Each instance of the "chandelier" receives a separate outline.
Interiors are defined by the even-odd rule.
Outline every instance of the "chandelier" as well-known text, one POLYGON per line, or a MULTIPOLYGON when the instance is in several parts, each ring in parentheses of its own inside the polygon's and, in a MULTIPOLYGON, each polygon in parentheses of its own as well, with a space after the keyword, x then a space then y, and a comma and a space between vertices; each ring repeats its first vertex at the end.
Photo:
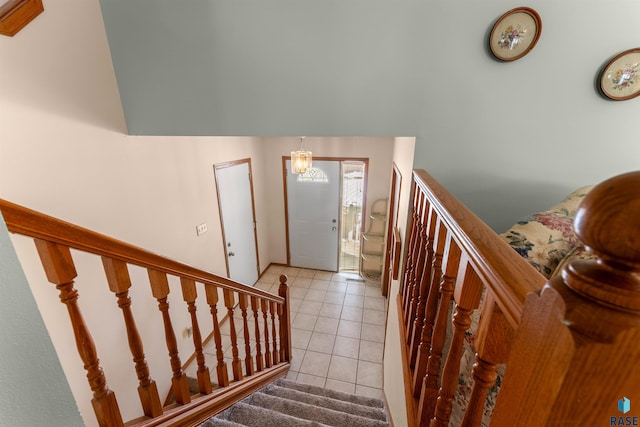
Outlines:
POLYGON ((303 143, 304 137, 300 137, 300 146, 299 150, 291 152, 292 173, 297 174, 303 174, 312 167, 312 151, 305 151, 303 147, 303 143))

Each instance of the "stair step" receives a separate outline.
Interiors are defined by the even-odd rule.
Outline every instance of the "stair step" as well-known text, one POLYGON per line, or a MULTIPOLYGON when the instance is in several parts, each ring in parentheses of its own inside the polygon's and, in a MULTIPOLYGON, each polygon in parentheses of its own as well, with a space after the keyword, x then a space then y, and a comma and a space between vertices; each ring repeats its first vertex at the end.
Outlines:
POLYGON ((249 427, 286 427, 290 426, 301 427, 319 427, 323 425, 315 422, 302 419, 272 410, 251 405, 242 401, 237 403, 221 414, 225 419, 235 423, 233 424, 249 427))
POLYGON ((389 427, 386 422, 325 408, 287 399, 283 399, 267 394, 260 392, 256 392, 244 401, 248 404, 265 408, 283 413, 299 419, 318 422, 324 425, 342 427, 340 426, 359 427, 389 427))
POLYGON ((284 379, 280 379, 273 384, 300 391, 330 398, 346 402, 355 403, 361 405, 384 409, 384 405, 383 401, 379 399, 355 395, 311 385, 304 384, 284 379))
POLYGON ((198 427, 334 427, 389 427, 384 402, 379 399, 359 396, 292 381, 281 378, 257 391, 202 424, 198 427))
POLYGON ((280 386, 276 384, 272 384, 262 390, 263 393, 285 399, 291 400, 338 411, 382 421, 386 421, 386 415, 383 408, 368 406, 336 399, 331 397, 327 397, 300 391, 290 388, 280 386))
POLYGON ((240 424, 221 418, 214 417, 209 419, 203 423, 198 426, 201 427, 244 427, 244 424, 240 424))

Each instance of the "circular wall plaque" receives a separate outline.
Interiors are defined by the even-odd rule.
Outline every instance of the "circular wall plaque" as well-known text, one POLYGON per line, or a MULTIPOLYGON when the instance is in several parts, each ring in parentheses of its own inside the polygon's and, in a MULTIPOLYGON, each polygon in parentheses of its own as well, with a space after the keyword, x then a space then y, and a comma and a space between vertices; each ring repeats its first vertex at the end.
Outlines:
POLYGON ((507 12, 498 19, 491 32, 489 42, 491 51, 495 57, 503 61, 514 61, 524 56, 532 50, 536 44, 540 36, 542 28, 542 23, 540 17, 536 11, 527 7, 518 7, 507 12))
POLYGON ((603 94, 607 97, 614 100, 625 100, 634 98, 640 95, 640 48, 634 48, 625 51, 617 55, 604 67, 600 80, 600 87, 603 94))

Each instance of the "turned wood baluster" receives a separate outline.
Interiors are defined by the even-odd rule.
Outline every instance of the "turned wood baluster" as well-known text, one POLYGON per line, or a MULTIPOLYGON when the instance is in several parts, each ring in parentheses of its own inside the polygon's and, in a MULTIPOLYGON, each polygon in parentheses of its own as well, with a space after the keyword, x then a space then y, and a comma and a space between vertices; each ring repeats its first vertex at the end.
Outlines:
POLYGON ((284 299, 284 303, 282 306, 282 313, 280 316, 280 342, 281 348, 285 351, 281 361, 290 362, 292 357, 291 329, 290 304, 289 287, 287 283, 288 279, 286 275, 280 275, 280 282, 278 294, 284 299))
MULTIPOLYGON (((458 385, 458 379, 465 335, 471 324, 471 313, 478 307, 482 292, 482 283, 471 265, 466 262, 461 262, 458 274, 460 278, 454 292, 454 298, 456 302, 453 319, 453 334, 449 350, 442 374, 441 385, 435 409, 435 418, 431 418, 430 427, 448 427, 452 406, 453 399, 458 385)), ((426 410, 426 401, 421 398, 419 406, 420 421, 426 422, 429 415, 426 410)))
POLYGON ((476 359, 472 372, 473 380, 472 389, 462 422, 460 427, 481 427, 488 390, 495 385, 497 374, 497 365, 506 363, 515 332, 498 306, 492 293, 487 289, 484 300, 478 328, 475 334, 474 344, 477 350, 476 359))
POLYGON ((188 385, 188 380, 181 367, 181 362, 179 357, 176 336, 173 328, 169 311, 168 295, 170 291, 167 276, 164 272, 152 269, 148 269, 148 274, 152 290, 152 294, 158 302, 158 307, 162 315, 164 327, 166 344, 169 352, 170 362, 173 374, 172 377, 172 389, 176 402, 180 404, 186 404, 190 402, 191 398, 188 385))
POLYGON ((205 292, 207 303, 210 307, 210 311, 213 323, 213 333, 216 350, 216 357, 217 361, 216 370, 218 381, 218 385, 224 387, 229 385, 228 371, 226 362, 224 360, 224 350, 222 346, 222 340, 218 317, 217 303, 219 299, 217 286, 209 285, 205 285, 205 292))
POLYGON ((122 426, 123 422, 115 395, 107 386, 105 377, 97 356, 95 345, 77 303, 78 293, 74 286, 74 280, 77 275, 69 248, 64 246, 38 239, 35 239, 35 244, 47 277, 48 281, 55 284, 60 293, 59 298, 66 306, 71 323, 78 352, 87 373, 87 378, 93 394, 92 403, 98 423, 101 427, 122 426))
MULTIPOLYGON (((425 332, 424 327, 427 325, 428 346, 430 342, 437 304, 439 297, 439 285, 441 277, 442 255, 444 252, 445 238, 447 233, 444 224, 439 221, 436 213, 433 210, 430 215, 429 227, 426 238, 426 254, 423 267, 424 273, 422 276, 420 284, 420 290, 413 331, 410 343, 410 366, 415 366, 420 344, 425 332), (431 299, 430 311, 425 310, 429 304, 429 298, 431 299)), ((424 375, 424 369, 421 369, 420 375, 424 375)), ((413 392, 419 392, 419 388, 413 392)))
POLYGON ((243 322, 243 334, 245 346, 245 356, 244 360, 245 364, 245 371, 247 376, 253 375, 255 371, 253 363, 253 358, 251 354, 251 345, 247 311, 248 307, 248 296, 243 293, 239 293, 239 306, 241 310, 243 322))
POLYGON ((117 298, 118 305, 121 309, 123 314, 129 346, 135 365, 137 376, 139 382, 138 391, 144 414, 149 417, 156 417, 163 414, 162 404, 160 400, 155 381, 150 378, 148 365, 146 361, 142 341, 131 308, 131 299, 129 296, 129 290, 131 286, 131 282, 128 269, 125 262, 117 260, 111 258, 103 257, 102 260, 109 288, 117 298))
POLYGON ((417 351, 411 354, 412 357, 411 362, 415 361, 412 384, 414 397, 418 397, 422 392, 422 381, 427 371, 427 366, 429 354, 431 348, 439 302, 441 301, 441 281, 443 280, 442 267, 444 254, 448 253, 447 230, 445 224, 438 218, 433 228, 437 230, 433 237, 434 242, 431 249, 433 251, 430 265, 425 264, 424 269, 432 273, 424 280, 428 280, 427 295, 422 317, 416 320, 423 322, 420 328, 420 336, 415 338, 419 341, 417 347, 417 351))
POLYGON ((228 314, 228 320, 230 328, 230 335, 232 347, 232 371, 234 380, 238 381, 243 378, 242 369, 242 363, 239 357, 239 353, 237 341, 237 334, 235 325, 234 312, 235 299, 234 298, 234 291, 227 289, 223 290, 225 304, 228 314))
POLYGON ((265 359, 265 366, 268 368, 272 366, 272 353, 270 349, 270 334, 268 322, 268 318, 269 302, 265 299, 261 299, 261 308, 263 319, 263 326, 265 347, 265 351, 264 355, 265 359))
POLYGON ((414 289, 414 278, 417 273, 419 275, 417 261, 420 233, 420 224, 422 200, 424 199, 425 195, 417 186, 415 189, 416 193, 414 199, 413 205, 412 220, 413 228, 412 240, 410 243, 409 249, 411 257, 408 261, 409 267, 405 273, 405 284, 406 294, 404 298, 403 305, 405 316, 405 324, 409 309, 410 304, 414 289))
POLYGON ((440 290, 441 295, 431 341, 431 348, 429 352, 426 367, 426 377, 423 370, 421 376, 417 369, 414 378, 414 386, 420 388, 424 394, 421 398, 424 402, 424 410, 430 418, 434 412, 438 391, 438 386, 441 370, 441 361, 448 325, 450 323, 449 312, 450 304, 460 260, 461 252, 458 246, 454 240, 450 238, 447 243, 446 256, 446 265, 444 274, 442 278, 440 290))
POLYGON ((411 303, 414 298, 417 291, 416 286, 416 276, 421 275, 420 267, 418 263, 418 259, 420 248, 423 243, 421 242, 422 236, 421 230, 423 226, 422 219, 422 212, 425 195, 421 191, 416 195, 415 204, 413 210, 414 219, 413 224, 413 241, 410 249, 411 253, 410 268, 408 272, 406 285, 407 289, 407 294, 404 303, 405 326, 406 324, 408 326, 411 303))
POLYGON ((421 289, 423 285, 423 279, 430 277, 430 271, 422 268, 427 257, 428 233, 428 220, 427 218, 430 213, 431 209, 425 209, 420 219, 418 232, 417 245, 416 267, 412 279, 412 295, 406 315, 407 332, 406 341, 409 346, 413 338, 416 314, 421 295, 421 289))
POLYGON ((423 197, 419 209, 418 228, 416 231, 416 246, 414 256, 415 267, 412 275, 410 279, 411 285, 411 294, 405 317, 405 323, 407 326, 405 339, 408 345, 410 343, 412 335, 416 310, 418 302, 421 278, 425 276, 429 277, 429 271, 424 271, 422 267, 426 256, 425 246, 426 248, 427 225, 428 205, 426 197, 423 197))
POLYGON ((418 206, 419 190, 414 181, 409 229, 409 237, 407 243, 407 252, 404 263, 404 272, 401 287, 403 312, 406 313, 408 306, 411 291, 410 284, 410 279, 416 266, 414 264, 414 253, 416 241, 416 235, 418 227, 418 206))
MULTIPOLYGON (((433 334, 433 328, 440 299, 440 281, 442 278, 442 260, 447 233, 446 226, 438 221, 437 231, 434 237, 433 252, 433 258, 430 266, 425 265, 424 269, 430 272, 425 278, 428 282, 428 293, 424 311, 424 316, 420 333, 420 338, 414 341, 418 343, 417 348, 411 348, 410 361, 415 365, 414 377, 421 378, 425 376, 427 365, 427 361, 431 347, 431 338, 433 334)), ((420 381, 416 381, 418 387, 412 391, 416 396, 420 393, 422 389, 420 381)))
POLYGON ((281 339, 282 335, 282 331, 280 321, 284 312, 284 306, 276 303, 276 310, 278 322, 278 325, 276 329, 278 332, 278 339, 276 340, 279 344, 279 349, 278 353, 279 361, 281 362, 285 361, 285 348, 283 347, 281 339))
MULTIPOLYGON (((278 338, 277 334, 276 321, 276 317, 281 314, 279 311, 278 303, 271 301, 270 304, 271 327, 272 341, 272 359, 274 365, 282 362, 277 340, 278 338)), ((279 348, 282 349, 282 347, 279 348)))
POLYGON ((264 369, 264 357, 262 353, 261 341, 260 324, 259 310, 260 306, 260 301, 259 297, 251 296, 251 308, 253 312, 254 322, 254 330, 256 345, 256 370, 259 372, 264 369))
POLYGON ((197 317, 197 308, 195 303, 197 296, 196 284, 194 280, 181 277, 180 279, 184 301, 187 303, 189 312, 191 317, 192 330, 192 334, 198 368, 197 375, 199 390, 201 394, 211 394, 212 388, 209 369, 206 365, 203 349, 201 333, 197 317))

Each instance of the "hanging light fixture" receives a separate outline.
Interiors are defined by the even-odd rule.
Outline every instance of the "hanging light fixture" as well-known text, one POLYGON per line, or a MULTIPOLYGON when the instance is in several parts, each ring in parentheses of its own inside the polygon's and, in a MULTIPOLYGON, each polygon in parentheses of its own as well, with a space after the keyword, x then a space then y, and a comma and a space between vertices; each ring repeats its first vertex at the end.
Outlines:
POLYGON ((312 167, 312 151, 305 151, 303 147, 303 141, 305 137, 300 137, 300 149, 296 151, 292 151, 291 155, 292 173, 297 174, 303 174, 312 167))

